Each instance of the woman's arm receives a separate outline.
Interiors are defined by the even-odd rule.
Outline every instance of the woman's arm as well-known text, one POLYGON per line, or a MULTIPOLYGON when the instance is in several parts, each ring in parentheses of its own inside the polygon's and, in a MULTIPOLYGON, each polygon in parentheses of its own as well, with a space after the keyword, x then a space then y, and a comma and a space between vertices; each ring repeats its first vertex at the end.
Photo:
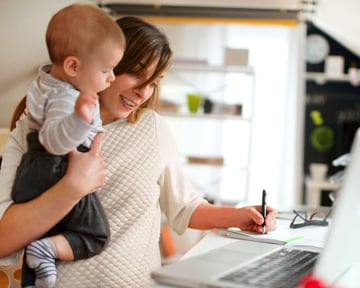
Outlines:
POLYGON ((9 206, 0 220, 0 258, 7 256, 24 247, 32 241, 38 238, 59 222, 72 208, 81 198, 103 186, 105 179, 105 166, 100 149, 101 140, 103 133, 97 135, 89 152, 87 153, 71 152, 69 158, 69 162, 67 171, 64 177, 55 185, 36 198, 28 202, 9 206))
MULTIPOLYGON (((167 218, 167 220, 171 227, 179 234, 183 233, 186 228, 203 229, 238 227, 244 230, 262 232, 263 217, 260 212, 262 206, 250 206, 241 208, 237 208, 228 206, 220 206, 212 205, 203 200, 196 191, 185 172, 179 160, 176 143, 169 128, 159 115, 155 114, 158 128, 158 139, 164 171, 159 180, 159 184, 161 189, 160 198, 160 205, 167 218)), ((275 230, 276 226, 276 219, 277 211, 270 207, 267 207, 267 215, 265 222, 267 231, 275 230)))
MULTIPOLYGON (((218 206, 207 203, 202 203, 194 210, 189 223, 189 228, 200 229, 226 228, 233 227, 237 227, 243 230, 260 232, 261 234, 262 230, 263 218, 260 212, 261 210, 261 206, 250 206, 239 208, 228 206, 218 206)), ((267 215, 265 221, 267 231, 272 231, 276 229, 276 221, 277 211, 270 207, 267 207, 267 215)))

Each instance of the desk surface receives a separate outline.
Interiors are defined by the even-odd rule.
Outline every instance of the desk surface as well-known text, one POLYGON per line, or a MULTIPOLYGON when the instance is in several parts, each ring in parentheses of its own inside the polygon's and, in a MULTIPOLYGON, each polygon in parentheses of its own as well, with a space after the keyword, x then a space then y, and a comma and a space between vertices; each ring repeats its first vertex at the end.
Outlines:
MULTIPOLYGON (((198 255, 228 244, 237 241, 247 241, 225 237, 220 235, 216 229, 208 232, 193 248, 179 260, 184 259, 198 255)), ((323 227, 317 227, 318 229, 313 230, 309 233, 304 233, 304 240, 299 243, 304 243, 308 245, 313 245, 317 247, 323 247, 325 243, 326 234, 328 229, 323 227)), ((358 287, 358 282, 353 279, 359 280, 359 276, 357 276, 360 271, 360 265, 351 269, 352 273, 348 273, 348 277, 344 277, 341 282, 339 287, 353 288, 358 287)), ((167 288, 174 287, 168 285, 156 284, 153 288, 167 288)), ((278 219, 279 222, 285 221, 290 222, 290 220, 278 219)))
MULTIPOLYGON (((212 250, 225 245, 232 243, 236 241, 247 241, 227 237, 220 235, 219 230, 213 229, 215 230, 208 231, 204 237, 189 251, 183 256, 180 260, 195 256, 212 250)), ((322 247, 324 236, 327 229, 323 227, 320 227, 323 228, 318 231, 322 233, 313 233, 313 232, 306 234, 307 241, 313 245, 322 247)), ((282 214, 286 219, 278 219, 278 226, 284 227, 284 226, 288 227, 291 221, 292 217, 288 215, 282 214)), ((161 284, 157 284, 153 287, 160 288, 169 288, 174 286, 165 285, 161 284)))

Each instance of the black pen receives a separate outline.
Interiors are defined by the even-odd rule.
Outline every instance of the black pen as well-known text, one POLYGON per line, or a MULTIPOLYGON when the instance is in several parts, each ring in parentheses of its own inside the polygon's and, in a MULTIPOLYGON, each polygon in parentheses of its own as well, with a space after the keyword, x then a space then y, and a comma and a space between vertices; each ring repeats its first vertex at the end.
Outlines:
POLYGON ((262 195, 262 215, 264 219, 264 223, 262 225, 262 234, 265 234, 266 232, 266 226, 265 222, 266 214, 266 192, 267 191, 263 190, 262 195))

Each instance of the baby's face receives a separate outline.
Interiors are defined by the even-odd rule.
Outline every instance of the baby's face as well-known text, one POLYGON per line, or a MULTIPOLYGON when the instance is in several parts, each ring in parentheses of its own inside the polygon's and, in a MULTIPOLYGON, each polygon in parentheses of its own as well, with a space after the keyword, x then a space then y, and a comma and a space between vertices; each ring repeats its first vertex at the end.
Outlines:
POLYGON ((110 86, 110 84, 115 78, 113 70, 122 58, 124 52, 123 48, 121 48, 111 43, 107 43, 99 47, 93 55, 88 55, 86 58, 80 59, 80 65, 77 76, 77 83, 76 88, 81 91, 86 91, 90 92, 97 93, 104 90, 110 86))

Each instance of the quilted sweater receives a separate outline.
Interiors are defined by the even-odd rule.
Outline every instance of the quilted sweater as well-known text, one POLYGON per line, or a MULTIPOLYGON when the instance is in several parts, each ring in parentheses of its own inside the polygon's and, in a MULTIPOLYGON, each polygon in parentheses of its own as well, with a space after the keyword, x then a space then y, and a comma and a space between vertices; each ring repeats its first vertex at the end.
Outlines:
MULTIPOLYGON (((146 111, 136 124, 132 124, 123 119, 118 120, 105 126, 105 137, 102 147, 106 164, 106 185, 97 192, 107 214, 111 229, 111 239, 107 248, 100 254, 89 259, 72 262, 58 262, 58 269, 57 288, 80 287, 149 287, 153 284, 149 273, 160 266, 160 260, 159 241, 162 212, 166 215, 169 225, 180 234, 185 231, 193 211, 203 200, 197 193, 188 179, 179 161, 175 142, 164 120, 155 111, 146 111)), ((12 147, 25 151, 26 147, 24 142, 26 131, 12 133, 12 146, 23 146, 25 147, 12 147)), ((17 124, 17 130, 25 130, 20 120, 17 124)), ((3 194, 1 205, 7 205, 3 194)), ((12 156, 14 163, 21 157, 12 156)), ((12 176, 5 174, 6 178, 10 181, 12 176)))

